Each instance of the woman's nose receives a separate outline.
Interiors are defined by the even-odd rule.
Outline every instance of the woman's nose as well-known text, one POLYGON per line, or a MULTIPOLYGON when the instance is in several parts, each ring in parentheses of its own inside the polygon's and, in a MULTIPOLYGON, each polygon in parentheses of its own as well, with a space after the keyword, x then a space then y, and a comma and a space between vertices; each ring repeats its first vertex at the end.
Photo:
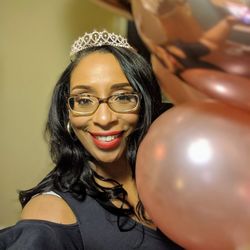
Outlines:
POLYGON ((93 121, 94 123, 104 127, 109 125, 113 123, 116 119, 117 117, 115 113, 110 109, 107 103, 101 103, 96 111, 93 115, 93 121))

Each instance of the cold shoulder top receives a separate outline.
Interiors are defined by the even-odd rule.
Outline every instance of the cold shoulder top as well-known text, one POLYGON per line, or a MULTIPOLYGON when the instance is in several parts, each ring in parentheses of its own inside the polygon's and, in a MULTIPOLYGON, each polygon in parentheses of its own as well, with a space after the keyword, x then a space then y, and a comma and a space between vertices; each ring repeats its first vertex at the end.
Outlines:
POLYGON ((63 249, 71 250, 75 249, 84 250, 128 250, 132 249, 159 250, 177 250, 184 249, 163 235, 159 230, 155 230, 142 225, 129 218, 126 221, 129 230, 120 230, 117 224, 117 216, 111 213, 101 206, 94 198, 87 196, 84 201, 78 201, 69 193, 55 192, 59 195, 66 201, 74 213, 77 219, 77 223, 69 225, 53 223, 53 222, 38 220, 24 220, 20 221, 15 225, 7 228, 0 231, 0 249, 17 250, 29 250, 34 249, 38 250, 42 249, 51 250, 63 249))

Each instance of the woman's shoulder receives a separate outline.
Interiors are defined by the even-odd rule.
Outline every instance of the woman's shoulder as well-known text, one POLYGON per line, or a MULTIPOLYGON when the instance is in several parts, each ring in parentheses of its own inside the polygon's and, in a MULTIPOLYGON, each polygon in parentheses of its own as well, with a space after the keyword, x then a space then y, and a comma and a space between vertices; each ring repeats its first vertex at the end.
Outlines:
POLYGON ((77 222, 76 217, 71 209, 67 203, 63 199, 58 196, 49 193, 41 194, 34 197, 26 204, 22 211, 21 216, 21 220, 41 220, 48 221, 61 224, 73 224, 77 222))
POLYGON ((76 222, 76 218, 71 209, 63 199, 58 196, 49 193, 45 194, 40 194, 33 197, 24 207, 21 214, 21 220, 15 225, 0 231, 0 249, 18 249, 22 250, 41 249, 83 249, 80 231, 78 224, 76 222))

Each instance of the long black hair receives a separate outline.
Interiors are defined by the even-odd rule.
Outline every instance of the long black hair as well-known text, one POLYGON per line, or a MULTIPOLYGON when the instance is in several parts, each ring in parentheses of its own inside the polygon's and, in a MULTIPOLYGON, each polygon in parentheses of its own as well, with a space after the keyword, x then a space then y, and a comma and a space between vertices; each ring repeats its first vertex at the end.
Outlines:
POLYGON ((135 165, 137 149, 152 122, 161 112, 162 106, 160 89, 153 74, 151 67, 142 56, 140 56, 135 50, 105 45, 100 47, 94 47, 78 52, 74 59, 70 63, 60 77, 54 89, 45 132, 47 136, 50 147, 50 153, 55 167, 38 185, 31 189, 19 192, 19 197, 22 207, 36 194, 52 190, 58 190, 62 192, 70 192, 75 198, 80 200, 84 199, 87 194, 93 197, 103 206, 110 211, 118 215, 136 215, 140 219, 147 220, 141 202, 138 203, 135 211, 126 200, 126 192, 119 183, 114 180, 106 179, 94 172, 90 166, 89 162, 94 161, 92 157, 78 140, 70 135, 67 130, 68 117, 67 100, 69 93, 70 78, 72 72, 82 58, 90 53, 96 52, 103 53, 112 53, 118 61, 123 71, 134 90, 140 93, 142 97, 140 107, 138 124, 133 132, 129 137, 126 155, 132 170, 133 176, 135 178, 135 165), (114 188, 106 188, 101 186, 96 183, 95 178, 113 183, 114 188), (110 200, 115 198, 121 200, 127 205, 120 208, 113 206, 110 200))

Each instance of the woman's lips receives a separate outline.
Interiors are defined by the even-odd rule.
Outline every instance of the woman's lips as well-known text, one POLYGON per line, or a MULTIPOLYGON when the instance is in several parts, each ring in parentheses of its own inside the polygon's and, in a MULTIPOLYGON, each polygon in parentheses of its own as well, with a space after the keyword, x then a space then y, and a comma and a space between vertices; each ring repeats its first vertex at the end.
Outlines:
POLYGON ((123 131, 107 131, 109 132, 104 132, 90 133, 92 137, 94 143, 97 147, 101 149, 110 150, 115 148, 120 145, 122 139, 123 131))

